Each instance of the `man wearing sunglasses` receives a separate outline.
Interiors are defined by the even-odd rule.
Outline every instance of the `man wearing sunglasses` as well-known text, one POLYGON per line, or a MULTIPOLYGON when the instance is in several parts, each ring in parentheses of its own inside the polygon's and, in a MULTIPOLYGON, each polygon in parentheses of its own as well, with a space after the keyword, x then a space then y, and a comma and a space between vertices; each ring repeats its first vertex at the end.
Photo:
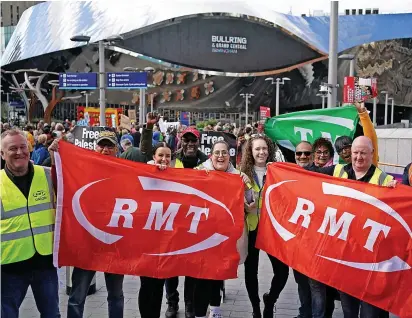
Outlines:
MULTIPOLYGON (((199 144, 200 134, 197 129, 190 127, 183 132, 181 139, 181 148, 176 153, 175 168, 187 168, 192 169, 198 166, 209 158, 204 153, 199 150, 199 144)), ((176 317, 179 306, 178 307, 179 299, 179 294, 177 290, 178 284, 178 277, 167 278, 165 283, 166 289, 166 297, 168 305, 166 312, 166 318, 172 318, 176 317)), ((194 279, 190 277, 185 277, 184 290, 185 312, 185 317, 190 318, 195 317, 193 304, 194 286, 194 279)))
MULTIPOLYGON (((311 294, 308 277, 297 271, 293 270, 295 280, 298 286, 298 294, 301 305, 299 309, 299 314, 296 318, 312 318, 311 294)), ((311 144, 306 141, 301 141, 296 147, 295 154, 295 158, 296 164, 303 168, 308 167, 313 165, 313 149, 311 144)))
POLYGON ((312 165, 313 163, 313 151, 312 146, 309 142, 305 141, 301 141, 296 147, 295 154, 295 158, 296 164, 297 164, 301 167, 307 167, 312 165))

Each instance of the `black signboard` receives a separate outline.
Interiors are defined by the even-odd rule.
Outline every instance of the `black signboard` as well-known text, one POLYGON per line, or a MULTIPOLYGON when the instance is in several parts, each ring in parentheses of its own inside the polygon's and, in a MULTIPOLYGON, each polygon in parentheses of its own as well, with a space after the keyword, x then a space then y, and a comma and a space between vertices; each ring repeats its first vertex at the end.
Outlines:
POLYGON ((236 166, 236 161, 237 143, 236 136, 232 134, 223 132, 207 131, 209 132, 201 132, 200 141, 200 150, 208 156, 212 155, 211 154, 212 145, 219 140, 223 140, 229 144, 229 149, 230 159, 233 165, 236 166))

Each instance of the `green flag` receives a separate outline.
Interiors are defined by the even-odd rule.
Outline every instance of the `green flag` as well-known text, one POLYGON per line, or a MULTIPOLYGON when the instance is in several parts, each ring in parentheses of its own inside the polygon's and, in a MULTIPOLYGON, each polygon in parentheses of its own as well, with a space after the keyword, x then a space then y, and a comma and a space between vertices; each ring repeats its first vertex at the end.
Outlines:
POLYGON ((348 136, 353 138, 359 118, 356 107, 352 106, 346 106, 337 108, 321 109, 296 112, 280 115, 269 119, 265 124, 265 132, 273 141, 286 148, 294 151, 297 144, 302 141, 307 141, 312 143, 320 137, 330 139, 333 145, 337 137, 344 136, 348 136))

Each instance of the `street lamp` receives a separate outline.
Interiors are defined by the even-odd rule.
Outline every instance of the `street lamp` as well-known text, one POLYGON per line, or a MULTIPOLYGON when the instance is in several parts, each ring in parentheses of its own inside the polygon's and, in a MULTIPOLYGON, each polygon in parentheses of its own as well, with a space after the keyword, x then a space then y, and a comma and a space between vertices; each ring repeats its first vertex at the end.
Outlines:
POLYGON ((245 99, 246 109, 246 117, 245 126, 247 126, 249 117, 248 110, 249 102, 249 98, 253 97, 255 95, 253 94, 247 94, 249 93, 243 94, 243 93, 239 95, 241 96, 245 99))
MULTIPOLYGON (((99 99, 100 113, 99 120, 101 126, 105 126, 106 121, 105 118, 106 99, 105 96, 105 60, 104 47, 105 43, 109 43, 118 41, 123 39, 123 37, 116 35, 103 40, 98 41, 99 66, 99 99)), ((70 38, 71 41, 78 42, 85 42, 89 44, 91 37, 86 35, 75 35, 70 38)))
MULTIPOLYGON (((282 79, 278 78, 276 78, 276 107, 275 116, 278 116, 279 114, 279 107, 280 109, 279 100, 279 93, 280 85, 284 85, 285 83, 285 81, 290 81, 291 79, 287 77, 283 77, 282 79)), ((271 81, 272 86, 273 85, 275 81, 274 80, 272 77, 270 78, 266 78, 265 81, 271 81)))
POLYGON ((350 69, 349 76, 353 77, 354 75, 355 77, 355 55, 353 54, 343 54, 338 57, 338 58, 342 60, 349 60, 350 62, 350 69))
POLYGON ((394 98, 389 98, 390 101, 391 99, 391 124, 394 124, 394 98))
POLYGON ((389 95, 388 91, 381 91, 381 94, 385 94, 385 110, 384 121, 384 125, 387 125, 388 123, 388 103, 389 95))
POLYGON ((325 107, 325 99, 327 98, 327 94, 319 93, 315 95, 318 96, 322 98, 322 109, 326 108, 325 107))
POLYGON ((88 107, 88 97, 94 93, 94 92, 81 91, 80 93, 84 96, 85 96, 85 107, 88 107))

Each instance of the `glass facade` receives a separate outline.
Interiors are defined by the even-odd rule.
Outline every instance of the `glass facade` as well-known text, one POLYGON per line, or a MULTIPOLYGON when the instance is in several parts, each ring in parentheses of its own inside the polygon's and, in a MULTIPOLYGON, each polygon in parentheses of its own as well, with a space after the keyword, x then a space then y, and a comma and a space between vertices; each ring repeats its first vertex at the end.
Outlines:
POLYGON ((3 53, 9 42, 14 31, 16 27, 17 26, 9 26, 5 27, 1 27, 1 53, 3 53))

